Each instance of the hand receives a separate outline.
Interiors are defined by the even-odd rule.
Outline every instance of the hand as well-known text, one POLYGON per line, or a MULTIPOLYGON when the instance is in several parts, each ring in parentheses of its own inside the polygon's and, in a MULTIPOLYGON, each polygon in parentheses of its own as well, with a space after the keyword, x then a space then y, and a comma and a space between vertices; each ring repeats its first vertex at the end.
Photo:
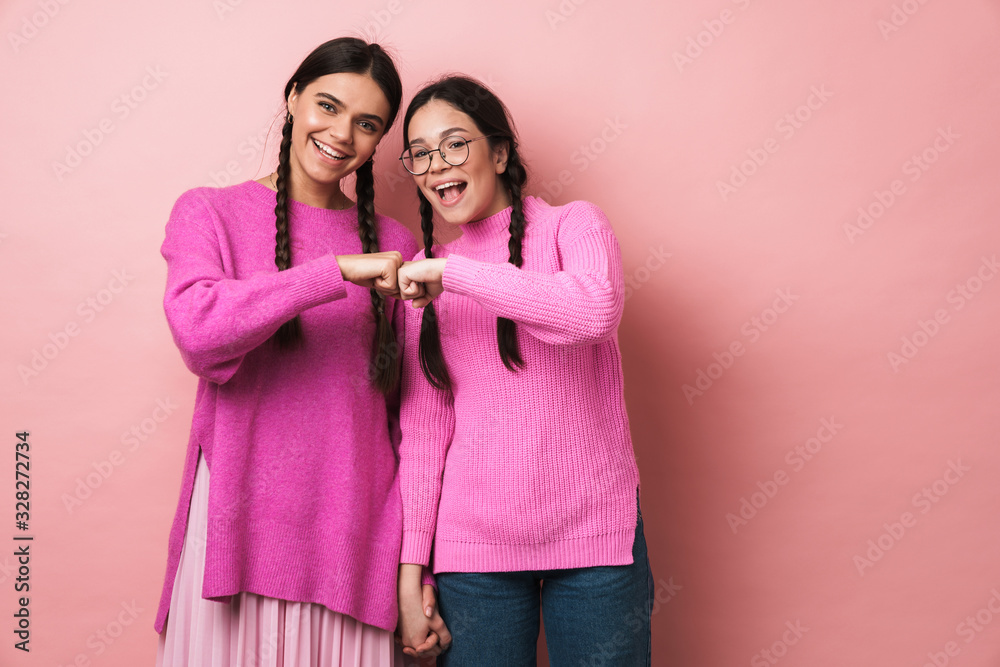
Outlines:
POLYGON ((433 585, 420 585, 421 566, 404 564, 400 566, 399 587, 399 624, 397 630, 400 635, 404 654, 413 657, 420 658, 437 656, 449 647, 452 640, 450 633, 437 610, 433 585))
POLYGON ((397 275, 398 270, 403 263, 401 252, 395 251, 335 256, 340 267, 343 279, 363 287, 375 288, 383 296, 399 298, 397 275))
POLYGON ((443 292, 442 278, 446 266, 447 258, 432 258, 404 263, 397 271, 397 282, 401 298, 408 300, 413 300, 414 307, 424 307, 443 292))
POLYGON ((438 647, 435 653, 427 652, 423 654, 418 652, 418 657, 423 657, 433 655, 438 655, 450 648, 452 641, 452 637, 443 619, 438 612, 436 601, 436 595, 434 586, 425 583, 422 587, 422 593, 425 615, 430 612, 428 618, 431 634, 436 635, 438 639, 438 647))

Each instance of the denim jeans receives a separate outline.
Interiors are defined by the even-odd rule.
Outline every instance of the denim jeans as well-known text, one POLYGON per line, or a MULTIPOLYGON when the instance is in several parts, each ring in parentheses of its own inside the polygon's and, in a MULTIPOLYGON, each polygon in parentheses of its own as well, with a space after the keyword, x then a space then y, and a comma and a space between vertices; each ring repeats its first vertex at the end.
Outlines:
POLYGON ((530 667, 536 665, 536 648, 539 631, 539 611, 544 617, 546 639, 551 667, 573 666, 648 667, 651 662, 650 618, 654 597, 654 583, 648 559, 640 511, 633 546, 633 564, 622 566, 601 566, 558 570, 482 573, 440 573, 436 575, 440 612, 453 636, 452 646, 437 661, 443 667, 530 667))

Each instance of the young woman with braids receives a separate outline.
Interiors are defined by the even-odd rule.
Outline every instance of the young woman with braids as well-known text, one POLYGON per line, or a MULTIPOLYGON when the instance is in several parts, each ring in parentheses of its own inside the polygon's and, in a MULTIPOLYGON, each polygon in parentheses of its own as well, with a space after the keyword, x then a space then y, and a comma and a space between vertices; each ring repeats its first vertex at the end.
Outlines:
MULTIPOLYGON (((303 61, 284 87, 287 104, 276 174, 221 189, 199 188, 183 193, 172 210, 161 251, 168 265, 164 312, 182 358, 199 380, 180 498, 170 538, 167 570, 155 627, 159 634, 158 666, 390 666, 403 661, 391 635, 398 621, 396 592, 402 518, 397 479, 399 345, 393 328, 402 335, 403 315, 396 282, 397 268, 418 249, 406 228, 375 213, 372 159, 377 145, 396 117, 401 99, 401 83, 391 58, 377 45, 342 37, 319 46, 303 61), (343 178, 356 174, 356 205, 340 189, 343 178)), ((438 615, 426 619, 437 629, 419 649, 433 655, 449 639, 438 615)))
POLYGON ((541 610, 551 665, 649 665, 653 587, 638 504, 638 475, 625 407, 617 329, 623 308, 623 277, 619 246, 607 218, 594 204, 578 201, 558 207, 522 193, 527 177, 507 110, 491 91, 472 79, 452 75, 426 87, 415 96, 405 113, 403 162, 418 187, 424 251, 398 271, 400 293, 416 307, 407 309, 401 404, 400 484, 404 513, 400 589, 401 630, 404 644, 421 642, 431 628, 421 613, 420 567, 433 562, 441 613, 455 641, 438 663, 442 665, 534 665, 541 610), (433 217, 462 229, 461 237, 443 246, 434 246, 433 217))

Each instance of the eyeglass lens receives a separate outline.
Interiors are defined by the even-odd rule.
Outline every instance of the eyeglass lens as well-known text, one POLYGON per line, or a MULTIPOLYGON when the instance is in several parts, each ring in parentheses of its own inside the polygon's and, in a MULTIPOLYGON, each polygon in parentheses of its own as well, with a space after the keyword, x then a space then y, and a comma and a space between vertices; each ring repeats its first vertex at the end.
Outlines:
POLYGON ((446 163, 452 166, 459 166, 467 160, 469 155, 468 141, 459 136, 450 136, 442 140, 436 151, 420 147, 414 147, 404 152, 403 157, 404 166, 413 174, 418 175, 425 173, 430 167, 433 152, 439 152, 446 163))

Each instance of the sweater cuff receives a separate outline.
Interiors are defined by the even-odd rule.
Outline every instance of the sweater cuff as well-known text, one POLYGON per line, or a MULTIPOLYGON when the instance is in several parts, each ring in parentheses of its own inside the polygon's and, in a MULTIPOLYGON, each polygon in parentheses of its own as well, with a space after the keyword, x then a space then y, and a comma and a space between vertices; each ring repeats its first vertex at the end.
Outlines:
POLYGON ((416 530, 403 530, 402 545, 400 559, 400 563, 409 563, 418 564, 426 566, 429 565, 431 546, 433 542, 433 534, 427 532, 416 530))
POLYGON ((331 253, 302 265, 288 269, 288 273, 297 272, 294 282, 291 287, 292 302, 297 312, 335 300, 345 298, 347 294, 346 285, 335 255, 331 253))
POLYGON ((423 566, 422 570, 422 574, 421 585, 430 585, 437 590, 436 581, 431 570, 428 566, 423 566))
POLYGON ((477 283, 476 276, 479 270, 479 262, 459 255, 449 254, 445 265, 445 269, 442 275, 442 286, 445 291, 470 296, 477 283))

